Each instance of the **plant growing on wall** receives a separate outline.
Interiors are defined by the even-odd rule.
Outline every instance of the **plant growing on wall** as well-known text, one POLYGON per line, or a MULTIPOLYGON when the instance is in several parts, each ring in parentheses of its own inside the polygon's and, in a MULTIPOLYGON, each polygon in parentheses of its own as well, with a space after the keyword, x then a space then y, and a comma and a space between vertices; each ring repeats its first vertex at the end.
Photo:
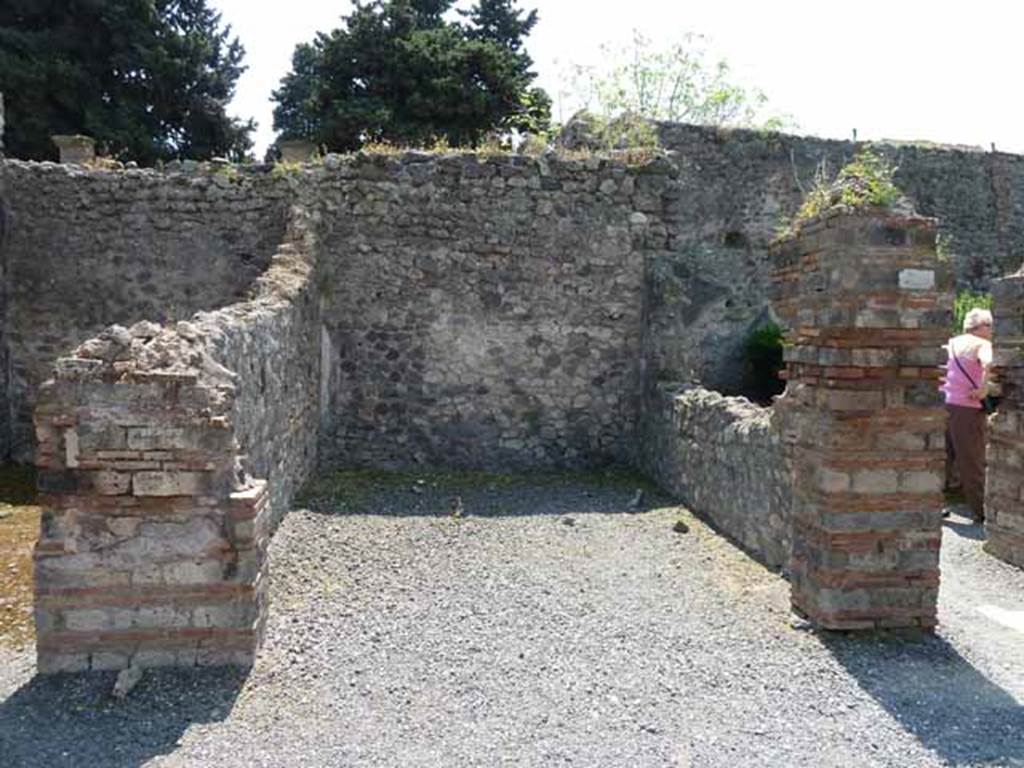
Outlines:
POLYGON ((359 5, 344 19, 342 27, 295 48, 293 67, 275 92, 274 126, 287 138, 306 138, 333 151, 352 151, 366 144, 383 142, 407 146, 429 145, 442 138, 454 147, 479 144, 489 132, 517 130, 543 131, 547 126, 551 103, 545 91, 531 86, 536 76, 523 41, 538 21, 537 11, 523 12, 516 7, 516 0, 477 0, 470 9, 458 12, 462 19, 451 18, 455 0, 379 0, 359 5))
POLYGON ((893 180, 895 169, 886 158, 870 149, 863 149, 851 161, 842 167, 834 180, 828 178, 827 168, 823 165, 819 167, 813 186, 806 196, 794 220, 800 222, 817 216, 833 208, 841 207, 851 209, 858 209, 866 207, 891 207, 902 197, 893 180))
POLYGON ((111 156, 148 165, 175 158, 205 159, 219 155, 242 161, 250 148, 253 123, 230 117, 225 111, 241 72, 244 49, 205 0, 6 0, 0 3, 0 92, 4 92, 8 121, 5 143, 8 154, 25 159, 43 160, 57 157, 50 135, 82 133, 93 137, 111 156))
POLYGON ((782 238, 793 235, 803 222, 817 217, 831 210, 846 210, 851 211, 871 207, 891 208, 902 204, 909 205, 893 181, 896 170, 885 157, 869 148, 858 151, 855 157, 841 168, 833 179, 824 160, 818 166, 811 189, 805 193, 802 204, 792 219, 783 219, 777 230, 777 236, 782 238))

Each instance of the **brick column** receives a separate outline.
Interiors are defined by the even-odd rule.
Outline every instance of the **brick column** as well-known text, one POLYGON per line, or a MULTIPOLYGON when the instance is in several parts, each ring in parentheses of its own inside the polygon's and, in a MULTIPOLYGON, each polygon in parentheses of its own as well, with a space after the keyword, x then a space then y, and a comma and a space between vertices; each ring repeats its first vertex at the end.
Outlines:
POLYGON ((208 372, 218 367, 208 359, 180 372, 132 369, 130 345, 141 343, 116 327, 57 363, 56 377, 42 387, 35 413, 43 526, 35 557, 37 643, 39 672, 122 668, 128 666, 250 664, 258 645, 265 614, 264 560, 268 536, 267 483, 248 479, 237 469, 237 449, 230 416, 235 390, 223 368, 212 380, 208 372))
POLYGON ((1014 565, 1024 568, 1024 272, 992 282, 995 357, 994 372, 1003 396, 998 412, 989 420, 989 441, 987 457, 986 496, 986 551, 1014 565))
POLYGON ((775 265, 772 290, 775 306, 788 329, 787 390, 778 403, 793 478, 793 550, 790 563, 793 610, 825 629, 932 628, 936 624, 944 453, 945 414, 937 388, 942 351, 952 322, 952 284, 948 268, 936 258, 934 220, 875 211, 855 214, 834 212, 806 224, 797 235, 773 246, 775 265))

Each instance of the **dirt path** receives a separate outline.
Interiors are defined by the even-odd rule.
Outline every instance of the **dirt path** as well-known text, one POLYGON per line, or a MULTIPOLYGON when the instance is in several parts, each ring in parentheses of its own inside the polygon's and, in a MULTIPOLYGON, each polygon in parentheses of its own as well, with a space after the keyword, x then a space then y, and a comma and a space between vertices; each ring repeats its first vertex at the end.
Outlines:
POLYGON ((15 467, 0 468, 0 647, 15 649, 30 647, 34 642, 34 627, 32 617, 32 550, 39 535, 40 509, 32 504, 34 497, 34 479, 31 471, 15 467))

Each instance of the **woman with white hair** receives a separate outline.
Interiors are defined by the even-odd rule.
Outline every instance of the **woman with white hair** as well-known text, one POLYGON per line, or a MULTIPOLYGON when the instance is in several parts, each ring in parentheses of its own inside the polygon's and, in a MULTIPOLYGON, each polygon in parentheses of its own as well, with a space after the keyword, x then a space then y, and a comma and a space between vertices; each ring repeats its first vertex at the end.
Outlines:
POLYGON ((966 501, 976 522, 984 522, 986 415, 982 402, 987 394, 988 370, 992 362, 992 315, 988 310, 977 308, 968 311, 963 324, 963 334, 951 338, 947 345, 948 356, 945 379, 942 387, 949 416, 947 434, 966 501))

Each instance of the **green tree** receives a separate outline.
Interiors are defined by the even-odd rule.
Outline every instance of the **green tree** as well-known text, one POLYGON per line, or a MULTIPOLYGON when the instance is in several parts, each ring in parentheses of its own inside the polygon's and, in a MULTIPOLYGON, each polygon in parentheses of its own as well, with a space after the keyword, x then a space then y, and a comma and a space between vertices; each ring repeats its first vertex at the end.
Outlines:
POLYGON ((353 151, 368 142, 384 141, 405 145, 423 145, 442 138, 453 146, 474 145, 489 131, 546 127, 550 111, 550 100, 542 90, 531 87, 535 74, 522 42, 536 23, 536 12, 525 13, 515 7, 515 0, 479 0, 459 18, 452 13, 454 0, 379 0, 359 4, 343 21, 342 27, 295 48, 292 67, 275 92, 274 126, 286 138, 305 138, 336 151, 353 151))
POLYGON ((603 45, 601 49, 602 64, 598 66, 571 65, 566 79, 571 89, 562 95, 564 101, 578 100, 579 105, 605 120, 628 114, 652 120, 779 129, 791 123, 790 118, 764 115, 768 98, 759 90, 746 88, 733 81, 728 62, 710 60, 704 47, 705 39, 699 35, 687 34, 680 41, 663 48, 656 47, 648 37, 634 30, 632 43, 622 46, 603 45))
POLYGON ((3 0, 0 4, 0 92, 4 93, 7 110, 6 150, 11 156, 40 160, 55 157, 50 135, 81 133, 92 136, 113 156, 147 165, 163 158, 204 158, 221 154, 240 161, 251 147, 252 121, 242 122, 227 115, 226 108, 242 71, 243 48, 204 0, 3 0))

